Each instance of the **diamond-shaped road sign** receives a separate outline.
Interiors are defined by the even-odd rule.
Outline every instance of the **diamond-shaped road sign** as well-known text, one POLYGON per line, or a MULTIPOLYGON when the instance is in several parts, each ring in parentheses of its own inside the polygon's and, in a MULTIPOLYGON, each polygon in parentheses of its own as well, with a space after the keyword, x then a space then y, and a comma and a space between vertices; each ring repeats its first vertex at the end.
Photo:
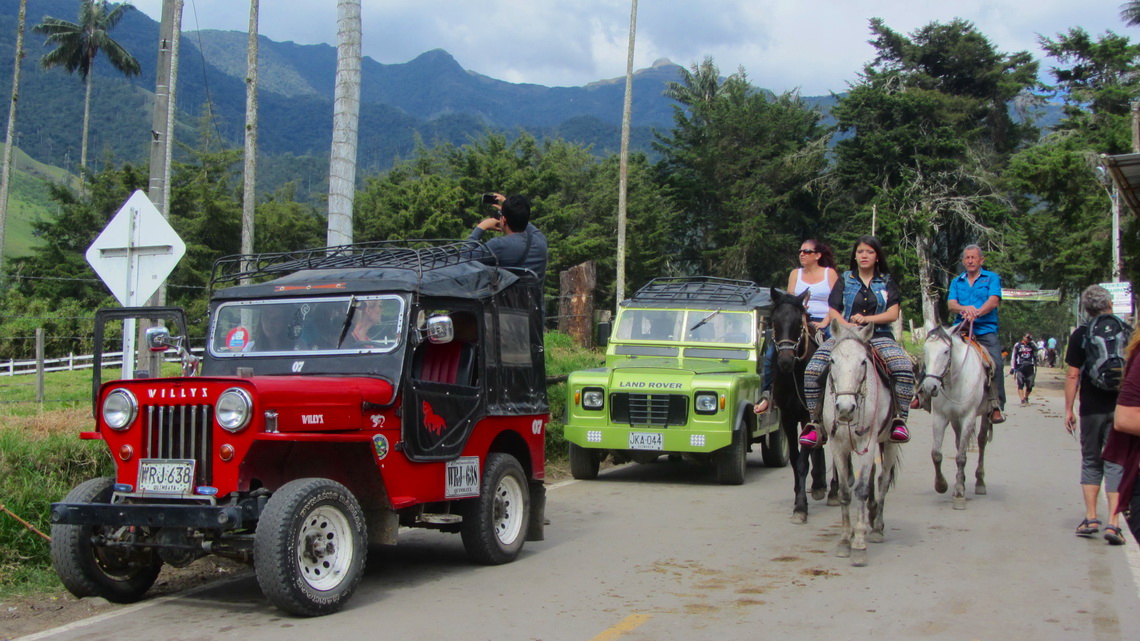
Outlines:
POLYGON ((86 259, 123 306, 142 306, 158 289, 185 253, 185 244, 143 191, 137 189, 86 251, 86 259))

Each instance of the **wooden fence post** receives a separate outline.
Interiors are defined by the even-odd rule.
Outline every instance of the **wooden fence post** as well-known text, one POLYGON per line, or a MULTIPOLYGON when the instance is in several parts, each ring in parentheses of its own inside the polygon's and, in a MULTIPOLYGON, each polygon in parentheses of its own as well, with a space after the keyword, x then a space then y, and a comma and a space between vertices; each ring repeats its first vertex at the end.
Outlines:
POLYGON ((561 272, 559 278, 560 282, 559 315, 558 329, 569 334, 578 345, 589 348, 593 346, 594 291, 596 283, 596 262, 591 260, 561 272))
POLYGON ((45 379, 44 378, 44 328, 38 327, 35 332, 36 358, 36 401, 39 405, 41 412, 43 408, 45 379))

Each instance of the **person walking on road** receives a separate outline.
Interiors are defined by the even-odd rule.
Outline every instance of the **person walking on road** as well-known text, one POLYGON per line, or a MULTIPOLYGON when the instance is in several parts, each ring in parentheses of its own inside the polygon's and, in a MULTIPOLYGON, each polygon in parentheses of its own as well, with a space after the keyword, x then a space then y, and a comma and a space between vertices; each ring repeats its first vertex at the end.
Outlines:
POLYGON ((1090 346, 1085 339, 1098 316, 1111 314, 1112 302, 1110 292, 1098 285, 1092 285, 1081 293, 1081 306, 1090 321, 1076 328, 1070 338, 1065 360, 1068 367, 1065 383, 1065 427, 1071 433, 1075 433, 1078 423, 1074 416, 1073 405, 1079 394, 1079 440, 1082 454, 1080 479, 1086 514, 1076 530, 1076 535, 1089 536, 1099 531, 1101 523, 1097 516, 1099 490, 1103 479, 1108 506, 1108 523, 1104 536, 1113 546, 1124 543, 1119 526, 1118 501, 1123 469, 1119 464, 1102 459, 1102 454, 1109 434, 1112 429, 1118 393, 1095 385, 1092 380, 1090 346))
POLYGON ((1015 375, 1021 404, 1028 404, 1029 395, 1033 390, 1037 360, 1037 355, 1031 335, 1026 334, 1012 349, 1012 362, 1011 375, 1015 375))
POLYGON ((1125 352, 1127 359, 1124 376, 1114 412, 1113 429, 1110 433, 1103 455, 1104 460, 1120 464, 1125 471, 1120 482, 1117 510, 1124 512, 1134 540, 1140 543, 1140 494, 1135 491, 1136 484, 1140 471, 1140 368, 1138 364, 1140 352, 1140 327, 1132 335, 1125 352))

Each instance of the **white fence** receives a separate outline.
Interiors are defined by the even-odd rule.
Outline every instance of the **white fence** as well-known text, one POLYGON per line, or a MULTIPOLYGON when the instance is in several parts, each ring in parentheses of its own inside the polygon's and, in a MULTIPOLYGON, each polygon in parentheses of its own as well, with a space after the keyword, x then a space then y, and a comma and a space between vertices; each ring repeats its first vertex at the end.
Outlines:
MULTIPOLYGON (((65 357, 46 359, 42 359, 42 372, 48 372, 67 371, 93 368, 94 355, 77 355, 72 353, 65 357)), ((19 360, 10 359, 6 362, 0 362, 0 376, 14 376, 35 374, 39 371, 40 363, 37 359, 19 360)), ((116 352, 104 352, 102 356, 102 368, 117 368, 122 366, 122 351, 116 352)), ((169 353, 163 357, 164 362, 180 362, 179 358, 174 353, 169 353)), ((201 355, 203 348, 193 348, 192 352, 201 355)))

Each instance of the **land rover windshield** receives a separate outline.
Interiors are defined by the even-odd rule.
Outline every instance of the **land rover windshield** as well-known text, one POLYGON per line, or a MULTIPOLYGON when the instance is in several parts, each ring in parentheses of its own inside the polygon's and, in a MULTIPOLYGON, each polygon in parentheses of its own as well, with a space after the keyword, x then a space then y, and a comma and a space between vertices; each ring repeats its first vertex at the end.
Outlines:
POLYGON ((227 302, 218 306, 214 315, 210 333, 209 348, 212 355, 220 358, 356 352, 387 354, 400 347, 404 334, 405 300, 396 295, 370 295, 227 302))
POLYGON ((618 341, 671 341, 743 344, 753 344, 755 340, 753 314, 743 311, 725 311, 712 309, 696 310, 680 310, 627 308, 622 312, 614 339, 618 341))

